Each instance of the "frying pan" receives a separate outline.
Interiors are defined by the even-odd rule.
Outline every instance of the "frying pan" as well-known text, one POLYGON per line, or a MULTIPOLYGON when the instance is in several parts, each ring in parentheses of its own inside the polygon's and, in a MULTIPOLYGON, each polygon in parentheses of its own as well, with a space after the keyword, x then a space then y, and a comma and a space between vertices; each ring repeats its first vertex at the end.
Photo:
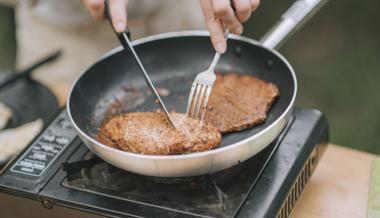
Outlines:
MULTIPOLYGON (((286 59, 273 49, 277 46, 318 8, 325 2, 320 0, 299 0, 292 5, 282 17, 280 21, 258 42, 251 39, 239 36, 231 36, 228 41, 228 49, 219 61, 217 72, 233 72, 252 75, 277 85, 281 94, 270 110, 264 123, 243 131, 223 135, 220 147, 213 150, 196 153, 177 155, 146 155, 127 152, 112 148, 101 143, 96 140, 96 135, 104 119, 113 114, 134 111, 150 111, 158 109, 158 105, 154 103, 154 97, 150 94, 137 64, 130 53, 120 47, 113 50, 107 54, 83 73, 74 84, 68 98, 67 109, 70 119, 80 138, 91 151, 111 164, 125 170, 144 175, 163 177, 179 177, 192 176, 210 173, 231 167, 248 159, 262 150, 274 140, 285 126, 291 113, 297 92, 297 83, 296 76, 291 66, 286 59)), ((169 110, 174 110, 180 112, 186 112, 186 103, 190 87, 196 73, 207 68, 215 52, 211 45, 208 33, 204 31, 186 31, 182 32, 167 33, 148 37, 133 42, 134 47, 156 87, 168 89, 171 93, 163 99, 169 110)))

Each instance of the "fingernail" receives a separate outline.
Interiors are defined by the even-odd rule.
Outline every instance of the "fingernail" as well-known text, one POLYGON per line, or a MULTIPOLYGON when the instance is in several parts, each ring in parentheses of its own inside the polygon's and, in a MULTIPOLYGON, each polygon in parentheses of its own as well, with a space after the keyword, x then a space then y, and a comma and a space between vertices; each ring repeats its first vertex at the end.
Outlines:
POLYGON ((239 27, 238 27, 236 28, 235 29, 235 33, 239 35, 243 33, 243 28, 239 27))
POLYGON ((121 21, 118 21, 116 24, 116 31, 119 32, 123 32, 125 29, 125 23, 121 21))
POLYGON ((219 41, 216 45, 216 49, 218 52, 219 53, 224 53, 226 49, 224 43, 220 42, 219 41))

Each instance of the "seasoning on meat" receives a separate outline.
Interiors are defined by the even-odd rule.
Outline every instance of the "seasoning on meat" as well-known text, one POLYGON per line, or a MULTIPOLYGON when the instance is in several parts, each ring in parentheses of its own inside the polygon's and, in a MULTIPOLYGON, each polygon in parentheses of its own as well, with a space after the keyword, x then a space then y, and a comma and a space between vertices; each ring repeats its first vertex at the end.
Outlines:
POLYGON ((200 121, 186 117, 184 114, 172 113, 172 116, 179 130, 173 128, 168 122, 162 112, 135 112, 115 116, 109 120, 102 126, 98 135, 98 140, 102 143, 114 148, 118 148, 122 150, 136 153, 158 155, 164 155, 188 153, 204 151, 212 149, 219 145, 221 138, 221 134, 215 127, 200 121))
POLYGON ((280 95, 278 88, 273 84, 248 75, 230 74, 223 75, 217 75, 208 104, 205 115, 205 121, 219 129, 223 133, 243 130, 265 121, 268 112, 273 102, 280 95))

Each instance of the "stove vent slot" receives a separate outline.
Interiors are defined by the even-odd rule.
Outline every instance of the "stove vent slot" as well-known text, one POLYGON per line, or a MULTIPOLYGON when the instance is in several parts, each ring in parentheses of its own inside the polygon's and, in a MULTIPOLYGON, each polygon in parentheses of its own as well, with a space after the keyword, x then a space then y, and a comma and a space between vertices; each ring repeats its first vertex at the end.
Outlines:
POLYGON ((296 181, 293 185, 285 201, 282 206, 280 211, 277 216, 277 218, 285 218, 289 217, 291 212, 294 207, 296 202, 302 193, 317 164, 319 156, 318 155, 318 147, 321 145, 317 145, 312 152, 310 156, 303 167, 296 181))

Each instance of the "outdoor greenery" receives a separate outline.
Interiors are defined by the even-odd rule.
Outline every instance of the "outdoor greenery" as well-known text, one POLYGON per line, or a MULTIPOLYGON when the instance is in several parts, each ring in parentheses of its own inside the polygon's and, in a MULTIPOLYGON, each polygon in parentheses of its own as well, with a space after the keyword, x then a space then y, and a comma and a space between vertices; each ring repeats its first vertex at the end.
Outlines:
MULTIPOLYGON (((368 0, 362 1, 348 0, 344 1, 329 1, 320 12, 286 42, 280 51, 292 64, 297 74, 299 81, 299 88, 297 105, 312 108, 318 108, 326 114, 330 122, 330 133, 332 142, 338 144, 362 150, 380 154, 380 143, 378 139, 380 131, 380 97, 379 93, 380 71, 380 30, 379 26, 380 16, 379 12, 380 2, 368 0)), ((247 25, 245 35, 258 39, 278 19, 280 14, 290 5, 292 1, 285 1, 265 0, 247 25)))
MULTIPOLYGON (((380 128, 380 97, 378 89, 380 81, 380 30, 379 26, 380 16, 379 10, 380 6, 380 1, 367 0, 361 1, 350 0, 340 1, 331 0, 324 8, 301 29, 284 44, 280 51, 290 62, 296 71, 299 81, 299 88, 297 106, 321 109, 326 114, 330 122, 330 133, 332 142, 338 144, 362 150, 380 154, 380 143, 378 139, 380 128)), ((257 39, 276 22, 280 15, 293 1, 287 0, 280 1, 270 0, 262 0, 261 6, 246 25, 245 35, 257 39)), ((13 68, 16 48, 14 30, 13 11, 0 7, 0 63, 1 69, 13 68)))
POLYGON ((15 30, 14 32, 15 25, 13 17, 14 13, 13 9, 4 7, 0 7, 0 72, 4 71, 8 71, 12 69, 13 69, 15 63, 16 49, 16 45, 15 30))

